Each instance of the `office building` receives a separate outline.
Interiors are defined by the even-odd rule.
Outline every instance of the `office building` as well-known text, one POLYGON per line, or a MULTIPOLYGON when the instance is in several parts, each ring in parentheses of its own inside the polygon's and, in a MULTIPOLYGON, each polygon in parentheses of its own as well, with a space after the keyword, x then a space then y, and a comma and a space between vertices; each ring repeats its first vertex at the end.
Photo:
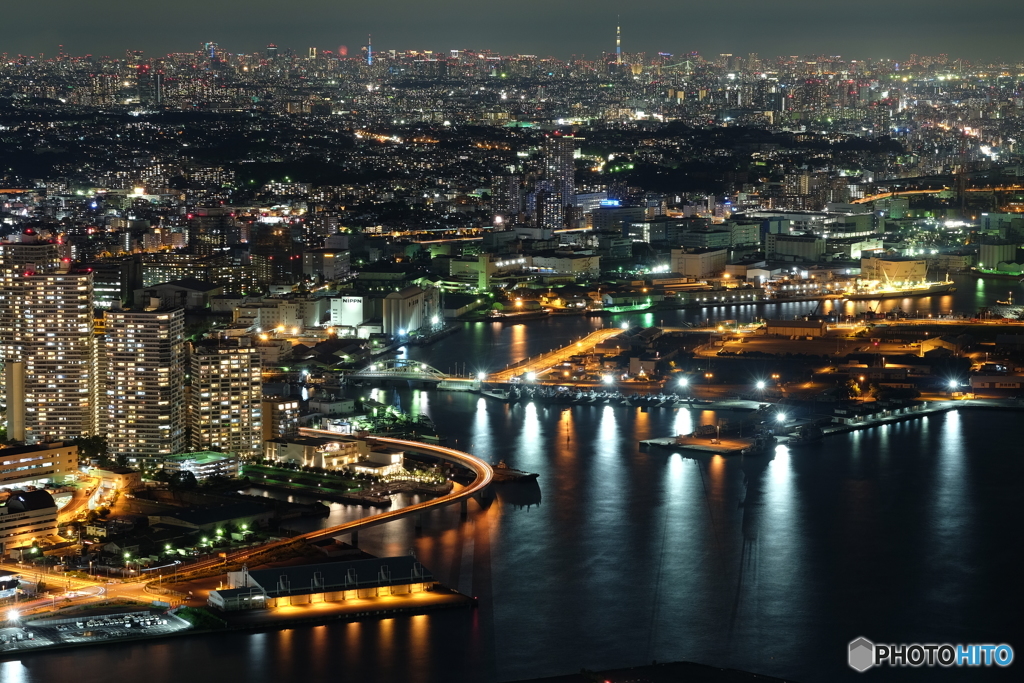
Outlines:
POLYGON ((304 277, 327 282, 337 280, 347 279, 351 273, 350 251, 343 249, 325 248, 307 250, 302 255, 304 277))
POLYGON ((215 255, 226 250, 229 244, 229 235, 235 228, 235 222, 233 214, 229 210, 222 208, 198 208, 187 216, 189 241, 189 247, 192 254, 203 256, 215 255))
POLYGON ((53 443, 19 446, 0 449, 0 488, 36 486, 41 487, 49 483, 62 484, 77 478, 79 459, 77 446, 70 443, 58 442, 53 443))
POLYGON ((107 369, 105 385, 106 407, 106 429, 110 454, 115 457, 125 457, 130 464, 136 464, 141 459, 173 454, 185 450, 186 440, 183 377, 185 372, 184 353, 184 311, 179 309, 107 311, 105 317, 106 342, 105 347, 107 369))

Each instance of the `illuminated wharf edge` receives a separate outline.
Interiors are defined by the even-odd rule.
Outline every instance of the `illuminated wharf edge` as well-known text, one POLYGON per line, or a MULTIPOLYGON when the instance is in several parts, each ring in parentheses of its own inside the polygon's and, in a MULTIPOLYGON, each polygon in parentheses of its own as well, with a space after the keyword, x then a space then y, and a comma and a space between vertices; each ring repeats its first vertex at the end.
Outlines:
MULTIPOLYGON (((316 530, 252 548, 243 549, 220 557, 190 565, 186 571, 189 573, 208 568, 240 561, 273 548, 286 546, 299 541, 323 539, 349 533, 355 538, 359 530, 368 528, 456 503, 461 503, 463 512, 467 511, 468 500, 484 491, 492 483, 494 472, 492 466, 469 453, 442 446, 408 440, 385 437, 367 437, 367 441, 403 447, 408 450, 434 456, 442 460, 463 466, 473 471, 475 478, 469 485, 438 498, 418 503, 396 510, 392 510, 327 528, 316 530)), ((309 435, 338 436, 334 433, 323 430, 307 429, 309 435)))

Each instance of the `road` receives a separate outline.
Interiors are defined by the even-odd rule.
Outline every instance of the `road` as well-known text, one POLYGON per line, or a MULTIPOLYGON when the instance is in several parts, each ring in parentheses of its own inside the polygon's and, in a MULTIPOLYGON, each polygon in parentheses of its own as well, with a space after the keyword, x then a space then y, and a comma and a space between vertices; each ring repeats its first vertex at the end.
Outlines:
POLYGON ((569 360, 572 356, 589 353, 600 343, 621 333, 621 328, 606 328, 594 332, 576 342, 541 355, 535 359, 531 359, 526 363, 489 375, 486 382, 506 382, 513 378, 529 373, 535 373, 538 377, 556 365, 569 360))
MULTIPOLYGON (((216 557, 180 567, 179 575, 185 575, 227 564, 237 564, 256 554, 302 541, 323 539, 354 532, 420 513, 430 509, 467 501, 490 485, 493 479, 493 469, 489 464, 470 454, 442 446, 407 440, 384 437, 367 437, 368 441, 383 445, 400 447, 405 450, 434 456, 470 469, 475 475, 474 481, 464 487, 458 488, 443 496, 395 510, 391 510, 324 529, 316 530, 271 543, 226 553, 226 557, 216 557)), ((303 434, 332 437, 338 436, 332 432, 303 428, 303 434)))
POLYGON ((59 511, 58 516, 60 522, 65 522, 72 521, 77 518, 80 513, 87 511, 87 505, 89 500, 99 483, 98 479, 90 477, 85 477, 91 483, 80 485, 73 495, 72 499, 59 511))
MULTIPOLYGON (((313 531, 271 543, 227 553, 225 557, 215 557, 180 567, 178 574, 193 573, 223 565, 241 562, 254 555, 301 541, 322 539, 353 532, 423 512, 432 508, 467 502, 472 497, 489 486, 493 478, 493 469, 489 464, 470 454, 442 446, 386 437, 368 437, 368 441, 428 455, 465 467, 474 473, 475 478, 469 485, 454 489, 449 493, 434 499, 327 528, 313 531)), ((99 580, 81 579, 40 571, 35 567, 0 563, 0 568, 20 573, 26 581, 32 583, 41 579, 45 584, 70 590, 79 591, 102 587, 103 593, 81 600, 83 602, 123 598, 146 602, 169 599, 161 594, 147 591, 146 585, 157 577, 147 576, 142 579, 108 582, 99 580)), ((26 604, 41 610, 54 602, 50 597, 38 599, 26 604)), ((317 430, 306 430, 322 436, 337 436, 333 433, 317 430)))

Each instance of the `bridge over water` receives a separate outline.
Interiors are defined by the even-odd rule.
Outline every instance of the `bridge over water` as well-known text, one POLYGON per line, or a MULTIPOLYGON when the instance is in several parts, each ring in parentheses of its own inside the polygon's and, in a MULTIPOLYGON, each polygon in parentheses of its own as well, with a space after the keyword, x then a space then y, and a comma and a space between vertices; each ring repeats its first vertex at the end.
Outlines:
MULTIPOLYGON (((377 436, 366 438, 372 444, 380 444, 435 457, 441 460, 470 470, 474 476, 473 481, 464 487, 457 487, 445 495, 401 508, 384 512, 323 529, 320 529, 262 545, 231 552, 222 557, 202 561, 182 568, 181 574, 191 573, 217 566, 241 562, 275 547, 284 547, 299 541, 314 541, 346 534, 351 534, 353 543, 357 542, 358 531, 406 517, 414 517, 418 528, 422 519, 422 514, 432 509, 460 503, 463 515, 468 512, 468 500, 475 497, 479 503, 482 494, 492 482, 494 473, 491 465, 468 453, 443 446, 414 441, 377 436)), ((304 428, 303 435, 337 437, 338 433, 304 428)))

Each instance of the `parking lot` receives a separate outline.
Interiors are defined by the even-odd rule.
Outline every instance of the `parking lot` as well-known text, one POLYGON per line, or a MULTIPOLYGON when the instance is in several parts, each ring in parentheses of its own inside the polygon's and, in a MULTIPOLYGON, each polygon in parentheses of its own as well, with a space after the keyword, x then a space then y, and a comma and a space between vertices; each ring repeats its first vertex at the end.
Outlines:
POLYGON ((125 638, 144 638, 165 635, 190 628, 190 624, 181 618, 158 611, 150 610, 98 616, 84 616, 76 618, 46 619, 30 621, 0 629, 0 653, 32 649, 65 644, 85 644, 125 638))

